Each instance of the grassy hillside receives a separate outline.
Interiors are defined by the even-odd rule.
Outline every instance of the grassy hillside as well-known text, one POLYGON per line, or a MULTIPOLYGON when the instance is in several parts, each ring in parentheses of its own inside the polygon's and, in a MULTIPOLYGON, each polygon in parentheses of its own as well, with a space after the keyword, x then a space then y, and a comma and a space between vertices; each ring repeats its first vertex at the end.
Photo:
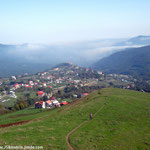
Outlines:
POLYGON ((150 96, 149 94, 126 90, 108 88, 110 89, 105 89, 92 93, 92 94, 64 107, 48 111, 46 110, 42 111, 33 109, 32 108, 13 113, 0 116, 0 125, 10 123, 21 121, 30 120, 28 123, 20 125, 3 128, 0 128, 0 145, 31 145, 42 146, 46 149, 69 149, 66 140, 66 135, 84 121, 88 119, 90 113, 96 114, 93 119, 88 121, 84 124, 78 129, 69 136, 70 141, 74 148, 79 149, 121 149, 150 149, 150 96))

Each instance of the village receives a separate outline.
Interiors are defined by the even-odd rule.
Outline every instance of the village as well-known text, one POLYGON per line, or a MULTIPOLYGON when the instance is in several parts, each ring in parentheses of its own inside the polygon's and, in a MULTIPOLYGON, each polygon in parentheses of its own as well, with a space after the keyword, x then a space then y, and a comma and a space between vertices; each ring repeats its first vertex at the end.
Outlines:
POLYGON ((42 72, 40 72, 35 75, 23 74, 25 75, 12 76, 4 80, 1 80, 0 91, 0 104, 4 104, 5 107, 7 103, 10 109, 16 102, 24 100, 29 101, 30 99, 29 105, 34 103, 35 108, 46 108, 59 107, 65 105, 74 100, 82 97, 87 95, 91 92, 98 89, 111 86, 116 86, 129 89, 135 86, 136 79, 132 78, 131 76, 114 74, 106 75, 104 73, 95 71, 89 68, 84 68, 74 65, 70 63, 63 63, 56 66, 49 70, 42 72))

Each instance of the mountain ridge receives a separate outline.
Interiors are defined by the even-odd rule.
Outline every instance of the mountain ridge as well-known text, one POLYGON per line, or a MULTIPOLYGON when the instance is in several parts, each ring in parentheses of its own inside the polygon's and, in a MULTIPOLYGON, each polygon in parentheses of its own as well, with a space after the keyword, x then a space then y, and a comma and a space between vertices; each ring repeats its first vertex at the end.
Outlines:
POLYGON ((126 45, 130 46, 131 45, 146 45, 144 46, 149 45, 150 45, 150 36, 139 35, 139 36, 134 37, 122 42, 116 44, 116 46, 121 46, 126 45))
POLYGON ((127 49, 123 51, 117 52, 111 55, 100 60, 96 63, 93 66, 94 69, 100 70, 104 72, 105 73, 111 73, 124 74, 136 76, 139 76, 143 78, 149 78, 150 72, 150 46, 143 46, 145 47, 127 49))

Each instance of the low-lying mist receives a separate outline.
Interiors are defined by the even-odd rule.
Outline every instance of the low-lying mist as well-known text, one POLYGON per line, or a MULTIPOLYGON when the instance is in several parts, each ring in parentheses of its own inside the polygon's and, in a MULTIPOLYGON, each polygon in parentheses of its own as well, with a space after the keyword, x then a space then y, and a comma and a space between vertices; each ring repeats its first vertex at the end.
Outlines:
MULTIPOLYGON (((13 71, 13 67, 18 68, 17 71, 28 72, 28 68, 30 68, 30 70, 34 70, 35 68, 35 72, 43 70, 47 68, 47 65, 51 67, 59 63, 67 62, 71 62, 76 65, 79 65, 85 67, 89 67, 93 64, 101 59, 110 55, 115 52, 123 50, 130 47, 137 47, 142 46, 142 43, 138 44, 138 42, 135 43, 125 39, 107 39, 105 40, 99 40, 91 41, 79 42, 60 44, 61 43, 51 45, 41 44, 33 44, 11 45, 6 45, 0 44, 0 68, 5 68, 5 69, 1 69, 0 73, 4 73, 7 69, 12 69, 13 71), (129 45, 126 43, 130 43, 129 45)), ((139 37, 142 38, 143 41, 143 37, 139 37)), ((135 42, 135 37, 134 40, 135 42)))
POLYGON ((113 46, 115 43, 115 41, 109 40, 103 40, 99 41, 91 41, 87 42, 71 43, 50 45, 34 44, 27 44, 11 46, 5 48, 5 51, 3 51, 3 56, 7 57, 9 59, 15 59, 16 61, 38 63, 57 64, 63 62, 71 62, 78 65, 85 66, 89 66, 93 63, 102 58, 109 55, 114 52, 122 49, 128 47, 126 46, 113 46))

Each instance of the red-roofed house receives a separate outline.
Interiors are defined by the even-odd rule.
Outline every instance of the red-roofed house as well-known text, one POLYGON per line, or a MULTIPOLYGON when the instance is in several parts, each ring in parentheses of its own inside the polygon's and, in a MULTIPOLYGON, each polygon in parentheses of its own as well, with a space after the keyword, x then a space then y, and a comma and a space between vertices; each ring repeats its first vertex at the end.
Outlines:
POLYGON ((51 100, 55 100, 55 97, 54 96, 49 99, 51 100))
POLYGON ((44 96, 45 93, 42 91, 38 91, 38 96, 44 96))
POLYGON ((32 86, 30 85, 26 87, 32 88, 32 86))
POLYGON ((69 103, 65 101, 60 103, 61 106, 66 105, 69 103))
POLYGON ((30 86, 28 85, 30 84, 25 84, 26 87, 30 86))
POLYGON ((45 101, 49 104, 52 103, 50 100, 45 101))
POLYGON ((47 100, 46 103, 46 107, 52 107, 52 102, 49 100, 47 100))
POLYGON ((19 85, 24 86, 24 84, 22 83, 19 85))
POLYGON ((53 106, 53 103, 49 100, 45 101, 47 102, 41 101, 35 103, 35 108, 49 108, 53 106))
POLYGON ((44 87, 45 85, 46 87, 46 83, 42 83, 44 87))
POLYGON ((35 108, 45 108, 45 102, 43 101, 39 101, 41 102, 36 102, 35 104, 35 108))
POLYGON ((21 86, 17 83, 13 85, 16 89, 20 87, 21 86))
POLYGON ((33 81, 29 81, 29 84, 32 85, 33 85, 33 81))
POLYGON ((87 93, 83 93, 82 96, 86 96, 90 94, 87 93))

